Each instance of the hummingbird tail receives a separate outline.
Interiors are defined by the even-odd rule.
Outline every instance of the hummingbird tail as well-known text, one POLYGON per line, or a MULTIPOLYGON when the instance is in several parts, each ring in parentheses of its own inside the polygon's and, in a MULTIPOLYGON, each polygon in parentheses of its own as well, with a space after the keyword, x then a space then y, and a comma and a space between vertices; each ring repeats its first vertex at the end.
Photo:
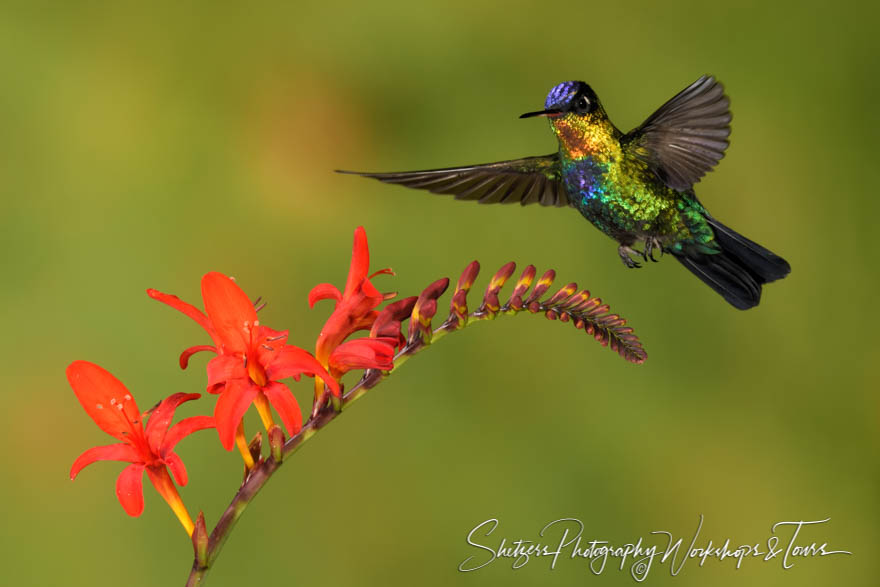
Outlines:
POLYGON ((756 306, 760 300, 762 285, 785 277, 791 271, 788 262, 765 248, 739 234, 708 215, 707 220, 714 230, 716 241, 721 247, 721 253, 676 256, 682 264, 736 308, 743 310, 756 306))

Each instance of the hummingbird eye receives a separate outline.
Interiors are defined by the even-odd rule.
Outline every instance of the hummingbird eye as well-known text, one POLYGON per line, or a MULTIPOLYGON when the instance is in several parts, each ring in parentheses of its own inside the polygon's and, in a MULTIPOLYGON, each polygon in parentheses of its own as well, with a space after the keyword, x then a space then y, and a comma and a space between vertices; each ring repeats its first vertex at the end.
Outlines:
POLYGON ((589 113, 592 109, 592 105, 585 95, 581 95, 575 100, 573 109, 576 113, 581 115, 589 113))

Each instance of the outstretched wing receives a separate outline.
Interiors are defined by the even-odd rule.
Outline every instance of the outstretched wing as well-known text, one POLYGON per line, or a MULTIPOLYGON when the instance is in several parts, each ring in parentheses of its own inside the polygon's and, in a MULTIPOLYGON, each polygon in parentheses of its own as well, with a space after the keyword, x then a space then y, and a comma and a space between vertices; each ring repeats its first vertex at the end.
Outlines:
POLYGON ((728 97, 724 93, 723 86, 712 76, 704 75, 663 105, 641 125, 624 136, 621 142, 636 156, 646 161, 661 180, 671 188, 681 191, 688 189, 697 182, 721 160, 728 145, 731 116, 728 97))
POLYGON ((370 173, 343 171, 339 172, 377 179, 386 183, 397 184, 412 188, 423 189, 433 193, 451 195, 460 200, 475 200, 481 203, 519 203, 523 205, 538 203, 544 206, 565 206, 570 204, 563 184, 560 170, 558 153, 545 156, 532 157, 481 165, 431 170, 394 173, 370 173))

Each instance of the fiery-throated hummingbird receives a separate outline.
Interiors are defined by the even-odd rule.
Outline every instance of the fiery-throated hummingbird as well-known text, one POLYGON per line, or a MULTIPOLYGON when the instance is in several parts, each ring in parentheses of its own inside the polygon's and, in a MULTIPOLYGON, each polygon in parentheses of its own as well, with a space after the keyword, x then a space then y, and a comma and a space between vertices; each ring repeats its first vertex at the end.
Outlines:
POLYGON ((609 119, 595 92, 582 81, 563 82, 550 90, 542 111, 525 113, 519 118, 547 117, 560 145, 557 153, 481 165, 398 173, 356 173, 386 182, 485 203, 538 203, 544 206, 572 206, 601 231, 619 242, 618 252, 626 267, 640 267, 634 256, 656 261, 654 254, 668 252, 737 309, 747 309, 759 304, 763 284, 782 278, 791 271, 787 261, 715 220, 697 199, 693 187, 724 155, 730 131, 729 101, 720 82, 704 75, 664 104, 642 124, 628 133, 620 132, 609 119))

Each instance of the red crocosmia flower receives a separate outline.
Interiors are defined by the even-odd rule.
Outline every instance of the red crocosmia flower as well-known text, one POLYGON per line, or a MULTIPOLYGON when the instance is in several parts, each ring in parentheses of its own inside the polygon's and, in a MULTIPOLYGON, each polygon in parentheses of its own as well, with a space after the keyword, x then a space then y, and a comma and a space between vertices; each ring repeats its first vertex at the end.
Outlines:
POLYGON ((68 380, 85 411, 101 429, 121 441, 121 443, 91 448, 78 457, 72 465, 70 476, 73 480, 82 468, 99 460, 116 460, 130 463, 118 477, 116 487, 117 496, 123 508, 130 516, 139 516, 143 510, 142 476, 145 471, 156 489, 171 507, 188 533, 192 534, 193 524, 169 475, 169 469, 180 486, 187 485, 187 472, 181 459, 173 450, 178 442, 190 433, 215 426, 213 418, 206 416, 190 417, 170 426, 175 410, 181 403, 199 398, 199 394, 177 393, 163 400, 150 414, 146 428, 142 424, 143 418, 132 396, 121 382, 100 366, 84 361, 75 361, 66 369, 68 380))
POLYGON ((222 444, 228 451, 232 448, 240 422, 251 403, 255 403, 268 429, 271 425, 270 403, 275 408, 289 434, 294 435, 301 429, 302 415, 295 398, 288 387, 278 381, 287 377, 298 379, 301 374, 328 378, 328 372, 309 352, 287 343, 288 331, 279 331, 260 325, 254 305, 232 279, 218 272, 205 274, 201 282, 205 313, 174 296, 149 289, 148 295, 186 314, 204 328, 212 338, 214 346, 206 345, 194 346, 182 352, 180 359, 181 367, 185 368, 191 355, 200 351, 211 351, 218 354, 207 365, 209 393, 220 393, 214 412, 217 430, 222 444))
MULTIPOLYGON (((335 309, 325 324, 317 341, 315 355, 319 362, 329 370, 331 375, 337 379, 348 370, 373 368, 387 370, 393 367, 394 346, 398 342, 396 338, 386 337, 366 337, 345 342, 348 337, 360 330, 370 330, 378 315, 375 308, 387 298, 372 285, 370 279, 379 274, 391 274, 391 269, 383 269, 369 276, 369 252, 366 234, 362 226, 355 230, 351 264, 345 288, 341 293, 335 286, 326 283, 317 285, 310 293, 308 300, 311 308, 318 300, 331 299, 336 301, 335 309)), ((339 391, 331 385, 331 392, 338 397, 339 391)), ((320 396, 320 391, 316 381, 316 393, 320 396)))

